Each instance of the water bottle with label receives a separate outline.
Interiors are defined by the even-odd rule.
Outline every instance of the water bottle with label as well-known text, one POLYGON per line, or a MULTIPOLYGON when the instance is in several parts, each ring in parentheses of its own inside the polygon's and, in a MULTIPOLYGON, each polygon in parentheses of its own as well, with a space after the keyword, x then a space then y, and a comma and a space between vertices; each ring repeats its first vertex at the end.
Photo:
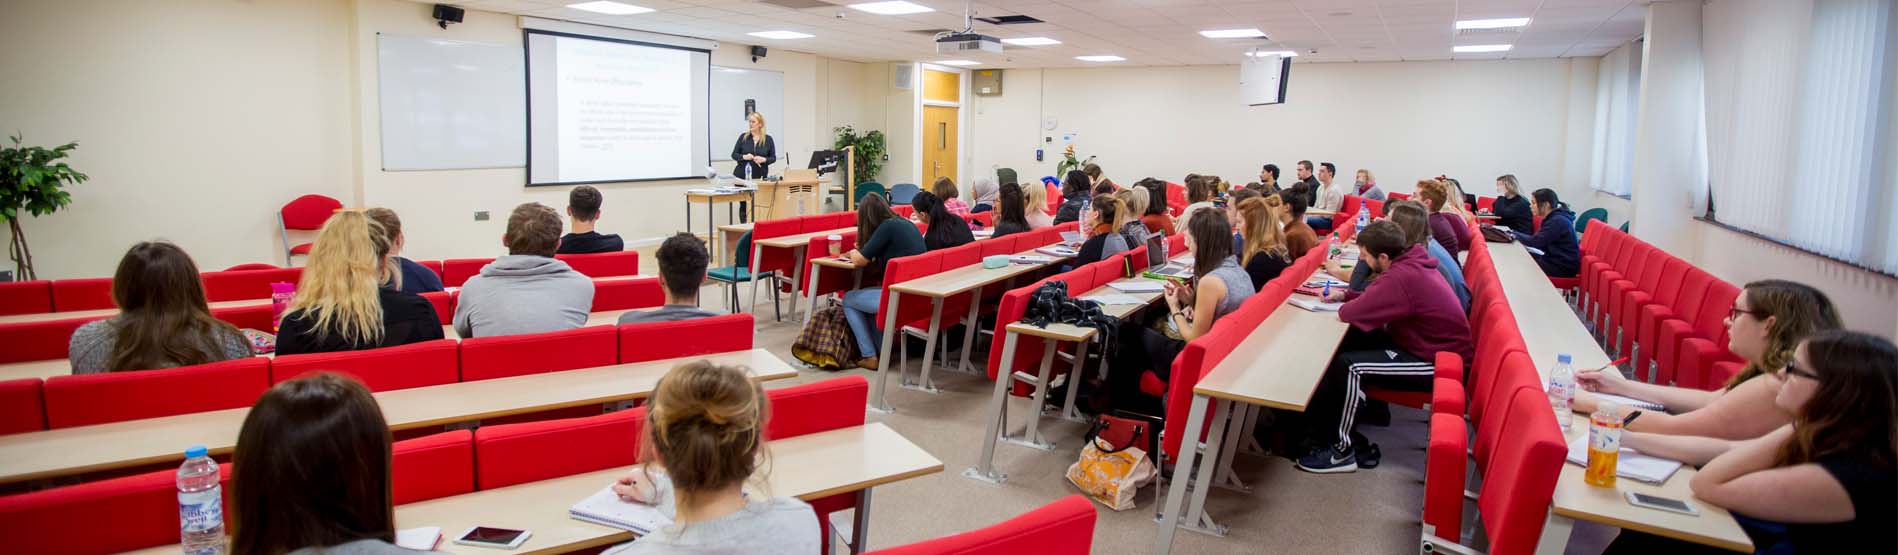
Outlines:
POLYGON ((1368 224, 1369 220, 1369 216, 1368 207, 1361 204, 1359 212, 1357 216, 1356 228, 1356 232, 1361 233, 1368 224))
POLYGON ((1573 418, 1571 404, 1576 386, 1574 372, 1571 366, 1572 359, 1567 353, 1560 353, 1557 357, 1557 365, 1549 372, 1549 382, 1547 388, 1547 394, 1558 421, 1565 432, 1570 429, 1573 418))
POLYGON ((185 454, 187 458, 178 471, 176 480, 179 502, 181 544, 185 555, 222 555, 225 551, 224 521, 222 514, 220 476, 218 464, 208 456, 206 448, 200 445, 189 448, 185 454))

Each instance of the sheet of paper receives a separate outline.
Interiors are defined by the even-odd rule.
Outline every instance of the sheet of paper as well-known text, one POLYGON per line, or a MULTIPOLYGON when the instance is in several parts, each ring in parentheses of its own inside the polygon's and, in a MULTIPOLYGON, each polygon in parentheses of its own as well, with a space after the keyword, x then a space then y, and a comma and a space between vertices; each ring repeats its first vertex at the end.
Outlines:
POLYGON ((1525 250, 1531 254, 1540 256, 1546 253, 1542 250, 1537 248, 1524 245, 1525 250))
POLYGON ((1290 303, 1302 309, 1314 312, 1336 312, 1342 307, 1344 303, 1325 302, 1314 299, 1303 299, 1295 298, 1290 300, 1290 303))
POLYGON ((396 534, 396 545, 404 548, 421 551, 433 551, 438 546, 441 535, 441 527, 430 526, 404 529, 398 530, 396 534))
POLYGON ((1112 292, 1103 292, 1080 297, 1081 300, 1090 300, 1099 302, 1106 305, 1133 305, 1146 304, 1142 300, 1125 294, 1112 292))
POLYGON ((1152 293, 1164 291, 1164 282, 1153 280, 1126 280, 1122 281, 1109 282, 1108 286, 1116 290, 1127 293, 1152 293))
MULTIPOLYGON (((1653 484, 1663 483, 1682 466, 1681 462, 1643 454, 1623 446, 1617 458, 1616 471, 1617 476, 1653 484)), ((1588 452, 1588 433, 1580 434, 1568 444, 1567 462, 1586 467, 1588 452)), ((1578 420, 1577 425, 1587 425, 1582 421, 1578 420)))

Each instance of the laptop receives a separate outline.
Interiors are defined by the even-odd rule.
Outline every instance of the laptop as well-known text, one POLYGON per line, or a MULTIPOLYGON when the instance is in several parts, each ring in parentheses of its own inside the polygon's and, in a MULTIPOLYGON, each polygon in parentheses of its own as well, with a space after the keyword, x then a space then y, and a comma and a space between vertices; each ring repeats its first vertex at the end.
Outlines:
POLYGON ((1148 261, 1149 267, 1145 274, 1157 277, 1168 278, 1187 278, 1192 276, 1192 270, 1184 265, 1171 263, 1168 259, 1165 250, 1166 238, 1158 233, 1148 237, 1147 245, 1148 261))

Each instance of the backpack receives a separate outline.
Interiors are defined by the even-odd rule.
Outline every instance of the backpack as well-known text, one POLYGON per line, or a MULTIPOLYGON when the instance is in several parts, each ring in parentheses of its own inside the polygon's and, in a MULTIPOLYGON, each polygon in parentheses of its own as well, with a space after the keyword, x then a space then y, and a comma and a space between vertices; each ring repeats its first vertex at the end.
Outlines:
POLYGON ((839 370, 853 365, 858 358, 854 339, 845 316, 843 306, 834 303, 813 313, 809 324, 800 333, 792 347, 792 353, 795 358, 815 368, 825 370, 839 370))
POLYGON ((1100 352, 1104 361, 1119 343, 1115 340, 1120 323, 1119 319, 1107 316, 1103 313, 1099 302, 1078 300, 1070 297, 1066 282, 1051 281, 1041 285, 1032 292, 1021 322, 1043 328, 1054 322, 1098 329, 1094 339, 1100 346, 1100 352))

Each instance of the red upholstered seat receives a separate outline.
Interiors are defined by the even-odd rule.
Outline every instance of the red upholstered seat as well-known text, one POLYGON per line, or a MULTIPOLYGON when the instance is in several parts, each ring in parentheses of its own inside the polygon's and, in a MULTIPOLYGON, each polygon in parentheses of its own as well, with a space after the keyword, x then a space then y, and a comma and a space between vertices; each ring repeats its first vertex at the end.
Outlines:
POLYGON ((1460 541, 1467 460, 1468 431, 1465 422, 1459 414, 1437 413, 1431 416, 1428 432, 1428 445, 1426 450, 1425 487, 1423 522, 1427 527, 1426 532, 1453 542, 1460 541))
POLYGON ((414 262, 434 272, 438 279, 442 277, 444 272, 443 266, 443 262, 439 260, 423 260, 414 262))
POLYGON ((67 358, 72 333, 79 327, 90 321, 102 319, 109 316, 89 316, 46 321, 0 323, 0 363, 6 363, 67 358))
MULTIPOLYGON (((800 261, 795 255, 794 249, 784 248, 770 248, 757 244, 762 240, 799 234, 805 218, 820 218, 829 219, 830 215, 760 221, 755 224, 752 233, 753 249, 758 255, 749 259, 752 264, 749 270, 753 275, 771 272, 780 272, 788 276, 800 261)), ((812 232, 822 230, 813 228, 812 232)))
POLYGON ((72 311, 116 308, 111 291, 112 278, 55 279, 51 285, 52 293, 53 311, 72 311))
POLYGON ((542 333, 465 339, 459 343, 460 378, 463 382, 547 372, 614 365, 618 362, 618 330, 610 326, 592 326, 567 330, 542 333))
POLYGON ((1186 206, 1188 205, 1186 191, 1184 186, 1180 184, 1167 181, 1165 194, 1168 210, 1171 216, 1177 218, 1183 213, 1186 206))
MULTIPOLYGON (((1505 354, 1503 363, 1497 370, 1496 384, 1482 404, 1487 407, 1485 417, 1476 423, 1477 429, 1471 451, 1479 472, 1486 472, 1494 460, 1494 454, 1498 445, 1508 440, 1508 436, 1504 435, 1509 428, 1513 413, 1509 412, 1509 404, 1519 390, 1542 398, 1542 406, 1549 407, 1540 379, 1526 353, 1511 351, 1505 354)), ((1552 408, 1544 410, 1553 415, 1552 408)))
POLYGON ((305 194, 280 207, 279 211, 280 235, 288 254, 286 262, 291 255, 308 254, 312 243, 291 244, 288 231, 317 231, 332 214, 344 206, 338 199, 316 194, 305 194))
POLYGON ((43 402, 43 384, 39 378, 23 378, 11 380, 0 381, 0 434, 7 434, 45 430, 45 418, 43 402))
POLYGON ((36 280, 32 281, 8 282, 0 283, 0 315, 32 314, 52 312, 53 308, 51 280, 36 280))
MULTIPOLYGON (((768 390, 769 416, 765 430, 767 438, 776 440, 814 433, 863 425, 869 384, 864 376, 846 376, 797 386, 768 390)), ((829 535, 829 519, 823 516, 839 511, 856 507, 857 496, 851 493, 842 493, 808 501, 829 535)))
POLYGON ((262 357, 247 357, 236 360, 159 370, 143 370, 97 374, 54 376, 47 379, 44 392, 48 426, 54 429, 207 411, 249 407, 270 385, 269 374, 270 360, 262 357))
POLYGON ((391 477, 393 503, 397 505, 472 492, 475 487, 475 462, 474 433, 469 430, 455 430, 442 433, 396 442, 392 446, 391 477))
MULTIPOLYGON (((0 497, 0 534, 8 538, 7 551, 17 553, 111 553, 177 543, 179 538, 175 468, 147 473, 0 497)), ((230 464, 220 465, 225 507, 231 507, 230 464)))
POLYGON ((595 278, 604 277, 637 275, 639 271, 639 261, 638 252, 631 250, 624 250, 616 252, 581 254, 556 254, 555 259, 565 262, 576 271, 584 275, 595 278))
POLYGON ((926 325, 933 306, 929 299, 913 296, 898 301, 895 322, 897 326, 889 326, 891 290, 889 286, 932 275, 941 271, 941 251, 933 251, 911 256, 894 258, 888 261, 885 269, 878 310, 876 314, 875 327, 894 333, 894 328, 899 326, 926 325))
POLYGON ((308 255, 313 245, 312 243, 302 243, 291 246, 289 253, 293 255, 308 255))
POLYGON ((475 430, 476 484, 479 489, 488 489, 611 468, 629 466, 637 462, 646 409, 640 408, 580 418, 479 427, 475 430), (547 456, 557 452, 561 456, 547 456))
MULTIPOLYGON (((1646 305, 1638 311, 1637 336, 1636 341, 1639 346, 1634 356, 1635 376, 1646 381, 1651 372, 1658 370, 1659 353, 1663 350, 1663 330, 1673 325, 1668 322, 1674 322, 1686 330, 1686 324, 1681 319, 1695 312, 1711 286, 1714 279, 1710 274, 1696 267, 1688 266, 1681 282, 1680 289, 1671 302, 1664 305, 1657 303, 1646 305)), ((1673 380, 1670 374, 1663 380, 1657 375, 1657 383, 1668 384, 1673 380)))
POLYGON ((270 284, 279 282, 297 284, 303 268, 271 268, 269 269, 235 270, 202 273, 202 278, 208 302, 216 302, 261 299, 269 299, 272 293, 270 284))
POLYGON ((330 371, 353 376, 374 391, 384 391, 458 382, 458 355, 457 342, 451 338, 368 350, 278 356, 271 365, 272 383, 279 383, 310 372, 330 371))
POLYGON ((419 294, 431 303, 439 321, 445 324, 452 323, 455 310, 455 294, 445 291, 434 291, 419 294))
POLYGON ((753 349, 755 323, 751 314, 742 313, 682 321, 637 323, 618 326, 619 339, 619 363, 629 363, 753 349))
POLYGON ((872 552, 879 555, 952 555, 985 554, 1082 555, 1090 552, 1097 509, 1085 498, 1078 494, 1067 496, 1050 504, 1008 520, 988 527, 950 536, 872 552))
POLYGON ((1565 442, 1544 394, 1536 389, 1518 390, 1509 406, 1509 417, 1503 443, 1498 446, 1495 462, 1484 470, 1484 481, 1477 503, 1490 544, 1490 554, 1531 554, 1541 536, 1554 488, 1566 455, 1565 442))
POLYGON ((593 282, 595 291, 591 310, 595 312, 654 307, 664 305, 663 287, 658 277, 621 277, 609 279, 597 279, 593 282))
POLYGON ((460 287, 470 278, 479 274, 481 268, 495 260, 491 258, 481 258, 479 259, 450 259, 442 261, 443 271, 442 275, 444 286, 449 287, 460 287))
POLYGON ((210 311, 214 317, 239 328, 246 328, 261 331, 268 333, 274 332, 275 324, 272 306, 268 303, 249 306, 214 308, 210 311))

